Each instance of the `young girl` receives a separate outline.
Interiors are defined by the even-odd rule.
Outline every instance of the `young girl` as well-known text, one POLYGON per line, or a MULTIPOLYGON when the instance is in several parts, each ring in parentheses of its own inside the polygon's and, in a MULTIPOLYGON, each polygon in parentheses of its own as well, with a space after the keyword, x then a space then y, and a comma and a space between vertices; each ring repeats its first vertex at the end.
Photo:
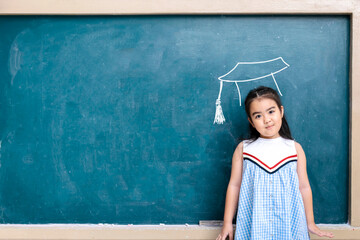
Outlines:
POLYGON ((216 240, 233 239, 233 228, 232 221, 238 205, 235 240, 259 239, 264 240, 269 239, 282 240, 303 240, 310 239, 308 231, 319 236, 333 237, 333 233, 321 231, 315 224, 313 215, 312 194, 307 175, 305 154, 300 144, 293 140, 284 113, 284 108, 276 91, 270 88, 261 86, 249 92, 245 102, 245 108, 248 118, 250 130, 250 139, 242 142, 238 145, 233 155, 231 176, 227 191, 224 218, 224 224, 221 232, 216 240))

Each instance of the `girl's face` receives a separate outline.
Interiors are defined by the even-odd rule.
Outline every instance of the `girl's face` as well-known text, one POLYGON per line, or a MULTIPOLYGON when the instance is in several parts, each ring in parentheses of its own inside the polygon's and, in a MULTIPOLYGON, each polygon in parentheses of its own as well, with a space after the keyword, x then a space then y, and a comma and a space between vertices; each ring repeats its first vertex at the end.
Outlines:
POLYGON ((274 100, 267 98, 260 98, 255 99, 250 105, 250 118, 248 118, 251 125, 260 133, 260 137, 265 138, 276 138, 280 136, 279 133, 282 123, 282 118, 285 110, 282 105, 280 110, 279 108, 274 100))

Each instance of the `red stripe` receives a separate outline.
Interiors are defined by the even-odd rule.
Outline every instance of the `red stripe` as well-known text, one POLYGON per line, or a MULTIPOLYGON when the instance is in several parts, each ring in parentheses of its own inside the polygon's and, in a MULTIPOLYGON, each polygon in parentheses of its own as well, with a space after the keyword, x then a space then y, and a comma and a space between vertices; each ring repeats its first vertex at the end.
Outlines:
POLYGON ((272 167, 271 168, 264 163, 259 159, 252 155, 244 152, 244 153, 242 154, 247 155, 255 159, 265 166, 269 169, 271 170, 272 169, 279 165, 280 163, 290 158, 297 157, 297 155, 292 155, 287 157, 280 161, 275 165, 272 167))

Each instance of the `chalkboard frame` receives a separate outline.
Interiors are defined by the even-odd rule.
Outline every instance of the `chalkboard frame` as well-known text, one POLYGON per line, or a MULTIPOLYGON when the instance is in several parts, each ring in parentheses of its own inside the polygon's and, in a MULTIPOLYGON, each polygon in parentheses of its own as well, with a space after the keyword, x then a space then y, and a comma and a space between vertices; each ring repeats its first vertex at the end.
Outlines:
MULTIPOLYGON (((319 0, 307 0, 303 1, 287 0, 275 0, 270 2, 265 0, 240 1, 230 0, 225 3, 220 0, 215 0, 211 1, 201 0, 195 2, 170 0, 135 0, 131 1, 119 0, 108 0, 104 1, 96 0, 76 0, 69 2, 57 0, 36 0, 29 2, 25 0, 16 0, 10 1, 4 0, 0 0, 0 15, 114 15, 143 15, 182 14, 193 14, 197 15, 208 14, 220 15, 233 14, 245 15, 246 14, 260 14, 271 15, 284 14, 288 15, 297 14, 332 15, 342 14, 350 17, 351 24, 350 31, 351 38, 350 49, 350 118, 349 129, 350 137, 349 141, 350 145, 349 163, 350 167, 349 172, 350 181, 349 212, 349 222, 352 227, 360 226, 360 193, 355 190, 360 188, 360 175, 355 173, 360 170, 360 148, 356 148, 360 143, 360 125, 355 123, 360 122, 360 69, 356 67, 356 63, 360 62, 360 3, 355 1, 319 0)), ((359 237, 359 231, 354 231, 344 228, 336 231, 340 234, 357 234, 353 236, 359 237)), ((8 240, 10 235, 6 232, 0 236, 5 236, 8 240)), ((144 239, 146 235, 139 235, 139 239, 144 239)), ((30 238, 40 238, 39 235, 34 235, 30 238)), ((193 239, 197 239, 194 232, 193 239)), ((171 239, 171 234, 166 237, 171 239)), ((212 234, 209 239, 213 238, 212 234)))

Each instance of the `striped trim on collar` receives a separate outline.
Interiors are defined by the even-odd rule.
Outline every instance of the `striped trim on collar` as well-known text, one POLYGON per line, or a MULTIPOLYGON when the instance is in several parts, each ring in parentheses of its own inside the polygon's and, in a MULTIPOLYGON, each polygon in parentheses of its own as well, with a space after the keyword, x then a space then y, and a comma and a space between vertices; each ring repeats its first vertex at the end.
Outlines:
POLYGON ((290 162, 297 161, 297 155, 292 155, 285 158, 280 161, 273 166, 271 167, 267 165, 259 159, 252 155, 248 153, 244 152, 243 155, 244 160, 248 160, 254 163, 264 170, 270 174, 272 174, 279 170, 282 167, 286 165, 286 164, 290 162))

